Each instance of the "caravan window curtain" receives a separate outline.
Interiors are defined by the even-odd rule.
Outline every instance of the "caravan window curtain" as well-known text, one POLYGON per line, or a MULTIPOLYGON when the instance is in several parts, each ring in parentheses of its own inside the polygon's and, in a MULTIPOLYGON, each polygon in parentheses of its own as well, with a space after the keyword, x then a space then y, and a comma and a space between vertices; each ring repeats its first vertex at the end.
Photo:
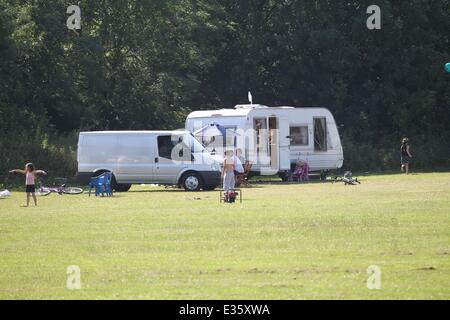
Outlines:
POLYGON ((327 133, 326 118, 314 118, 314 147, 315 151, 318 151, 323 152, 327 151, 327 133))

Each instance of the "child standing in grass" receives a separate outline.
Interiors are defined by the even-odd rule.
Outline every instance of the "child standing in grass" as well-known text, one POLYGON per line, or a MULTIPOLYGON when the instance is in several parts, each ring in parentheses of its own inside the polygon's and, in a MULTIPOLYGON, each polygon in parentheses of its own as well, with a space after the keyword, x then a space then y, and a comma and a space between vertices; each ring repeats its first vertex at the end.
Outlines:
POLYGON ((31 163, 27 163, 24 170, 19 169, 15 169, 10 171, 11 174, 18 173, 24 174, 26 178, 25 185, 26 183, 27 204, 23 206, 28 208, 30 200, 30 197, 32 197, 34 202, 35 206, 37 206, 37 201, 35 193, 35 181, 37 176, 42 175, 46 175, 47 173, 45 171, 41 170, 35 170, 35 166, 31 163))

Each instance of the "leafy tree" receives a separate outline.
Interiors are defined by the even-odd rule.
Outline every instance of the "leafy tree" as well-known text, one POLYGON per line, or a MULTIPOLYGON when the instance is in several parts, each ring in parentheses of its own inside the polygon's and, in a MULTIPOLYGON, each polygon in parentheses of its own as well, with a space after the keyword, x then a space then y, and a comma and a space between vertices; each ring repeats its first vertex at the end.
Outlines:
POLYGON ((191 110, 229 107, 246 101, 246 91, 251 90, 256 102, 269 105, 326 106, 333 112, 341 128, 346 156, 346 166, 355 170, 382 170, 396 168, 398 160, 398 141, 404 134, 411 137, 416 155, 415 165, 422 168, 450 167, 450 107, 449 77, 442 68, 448 59, 450 20, 450 3, 444 0, 428 1, 377 1, 382 10, 382 30, 371 31, 366 28, 366 9, 372 2, 355 0, 346 2, 323 0, 312 1, 290 0, 185 0, 119 1, 115 0, 77 1, 82 11, 82 30, 75 32, 66 28, 68 2, 61 0, 36 1, 28 0, 0 0, 0 150, 17 150, 0 155, 0 170, 28 159, 53 159, 46 162, 62 172, 73 171, 77 132, 81 130, 134 129, 171 129, 183 127, 185 117, 191 110))

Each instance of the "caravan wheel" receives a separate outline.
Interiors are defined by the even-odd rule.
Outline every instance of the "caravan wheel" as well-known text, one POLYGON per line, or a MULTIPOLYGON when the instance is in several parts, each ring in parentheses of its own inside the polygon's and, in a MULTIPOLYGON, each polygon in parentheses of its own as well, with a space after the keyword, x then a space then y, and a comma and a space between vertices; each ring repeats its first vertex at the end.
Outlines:
POLYGON ((287 172, 286 171, 278 173, 278 175, 282 180, 283 182, 287 182, 291 181, 292 178, 291 173, 292 172, 287 171, 287 172))
POLYGON ((320 180, 324 181, 326 180, 330 173, 330 171, 328 170, 323 170, 322 172, 321 170, 320 176, 320 180))

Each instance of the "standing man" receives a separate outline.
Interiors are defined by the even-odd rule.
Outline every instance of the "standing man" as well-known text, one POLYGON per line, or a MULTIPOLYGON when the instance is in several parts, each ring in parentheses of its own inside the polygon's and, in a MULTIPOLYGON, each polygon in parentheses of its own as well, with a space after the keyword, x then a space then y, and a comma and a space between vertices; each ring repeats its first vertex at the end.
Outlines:
POLYGON ((409 174, 409 165, 412 158, 412 153, 411 155, 410 148, 409 139, 404 137, 401 143, 401 171, 407 173, 405 174, 409 174))
POLYGON ((240 161, 242 165, 244 165, 246 161, 243 155, 243 152, 241 148, 237 148, 236 151, 236 156, 240 161))
POLYGON ((244 156, 243 158, 243 154, 242 149, 238 148, 237 148, 235 152, 235 161, 236 161, 235 165, 235 169, 238 174, 243 174, 245 171, 245 167, 244 167, 246 162, 244 156))

